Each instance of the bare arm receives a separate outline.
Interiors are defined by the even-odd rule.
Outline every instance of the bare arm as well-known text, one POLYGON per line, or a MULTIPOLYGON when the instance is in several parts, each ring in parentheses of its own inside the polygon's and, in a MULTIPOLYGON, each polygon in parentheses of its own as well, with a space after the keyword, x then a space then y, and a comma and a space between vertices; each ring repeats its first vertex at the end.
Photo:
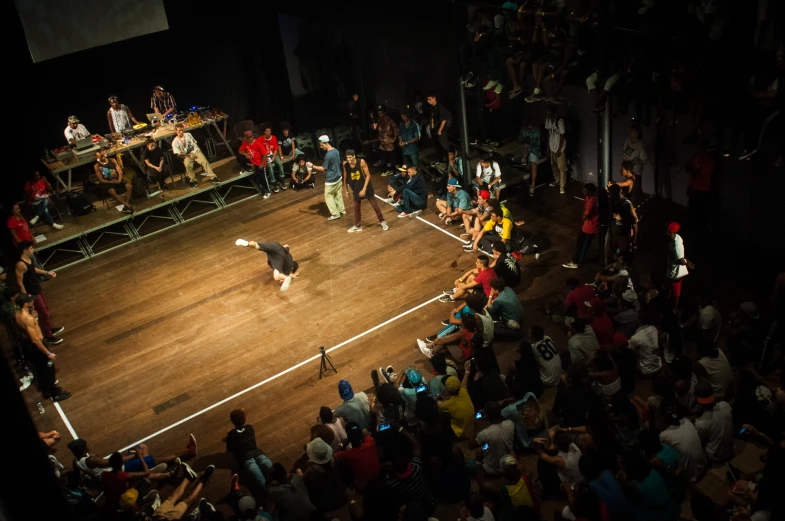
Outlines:
POLYGON ((371 179, 369 170, 367 164, 364 159, 360 159, 360 164, 362 173, 364 177, 364 184, 363 188, 360 192, 360 197, 365 197, 366 191, 371 179))
POLYGON ((26 270, 26 266, 22 261, 16 263, 16 277, 17 285, 20 289, 20 293, 27 294, 27 292, 24 286, 23 280, 23 276, 26 270))

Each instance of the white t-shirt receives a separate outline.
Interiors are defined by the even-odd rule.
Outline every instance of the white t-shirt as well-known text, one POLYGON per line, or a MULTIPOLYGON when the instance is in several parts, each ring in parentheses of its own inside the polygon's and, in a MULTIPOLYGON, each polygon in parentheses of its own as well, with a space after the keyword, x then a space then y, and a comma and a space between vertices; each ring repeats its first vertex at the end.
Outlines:
POLYGON ((568 341, 568 349, 570 356, 571 363, 581 360, 588 360, 592 353, 599 348, 598 340, 594 331, 589 325, 586 325, 584 331, 580 333, 573 334, 568 341))
POLYGON ((637 175, 641 175, 643 170, 643 164, 648 160, 645 149, 641 140, 636 143, 631 143, 629 139, 625 140, 623 152, 622 161, 634 161, 639 159, 644 163, 633 163, 633 172, 637 175))
POLYGON ((513 449, 515 430, 515 424, 510 420, 505 420, 500 423, 491 425, 480 432, 476 438, 476 442, 482 447, 487 443, 489 447, 484 451, 483 460, 483 467, 486 473, 500 476, 503 472, 500 464, 501 460, 505 455, 513 453, 513 449))
POLYGON ((638 328, 635 333, 630 339, 629 343, 629 347, 638 353, 641 369, 644 374, 652 374, 660 370, 662 366, 662 360, 656 351, 658 347, 659 339, 657 328, 652 325, 647 325, 638 328))
POLYGON ((189 132, 185 132, 182 139, 176 135, 171 143, 173 151, 177 155, 201 152, 196 140, 189 132))
POLYGON ((549 386, 553 386, 558 384, 562 371, 561 360, 558 354, 551 338, 545 335, 543 339, 532 344, 532 349, 539 368, 539 374, 542 383, 549 386))
POLYGON ((483 506, 483 513, 480 518, 476 518, 470 515, 467 516, 467 521, 495 521, 495 517, 487 506, 483 506))
POLYGON ((64 133, 66 141, 70 143, 70 140, 73 139, 74 141, 88 137, 91 135, 84 125, 78 124, 77 129, 71 129, 70 125, 65 128, 64 133))
POLYGON ((733 457, 734 447, 734 428, 731 405, 724 401, 720 401, 715 403, 713 408, 704 412, 695 422, 695 426, 701 438, 705 445, 705 450, 709 457, 714 461, 725 461, 729 460, 733 457))
POLYGON ((726 398, 728 393, 728 388, 732 381, 733 377, 732 370, 728 361, 722 350, 718 350, 718 355, 716 358, 706 357, 699 358, 698 362, 703 366, 707 373, 707 380, 711 383, 715 396, 718 400, 722 400, 726 398))
POLYGON ((545 128, 549 133, 549 150, 556 153, 564 152, 566 148, 566 138, 563 144, 560 142, 562 137, 565 133, 565 126, 563 118, 548 116, 545 121, 545 128))
POLYGON ((484 184, 488 184, 495 178, 500 178, 501 176, 500 168, 498 162, 492 161, 488 168, 483 167, 482 162, 478 163, 476 171, 476 177, 481 179, 484 184))
POLYGON ((682 418, 678 426, 670 425, 660 433, 660 440, 667 443, 675 448, 680 455, 682 465, 685 469, 686 476, 693 482, 697 481, 703 476, 707 462, 707 456, 703 449, 700 437, 696 428, 691 421, 682 418))
POLYGON ((568 452, 563 452, 559 451, 557 455, 561 457, 565 463, 565 469, 561 469, 557 467, 557 472, 562 483, 570 485, 577 485, 583 481, 583 477, 579 470, 578 464, 582 454, 579 448, 574 444, 570 444, 568 452))
POLYGON ((720 330, 722 321, 721 316, 717 308, 712 305, 710 305, 703 308, 701 308, 699 312, 698 323, 701 329, 709 332, 709 338, 716 343, 720 330))
POLYGON ((668 243, 668 256, 667 261, 666 276, 670 279, 674 280, 682 278, 688 274, 687 266, 680 263, 679 261, 685 257, 685 251, 683 241, 680 235, 676 234, 673 240, 668 243))

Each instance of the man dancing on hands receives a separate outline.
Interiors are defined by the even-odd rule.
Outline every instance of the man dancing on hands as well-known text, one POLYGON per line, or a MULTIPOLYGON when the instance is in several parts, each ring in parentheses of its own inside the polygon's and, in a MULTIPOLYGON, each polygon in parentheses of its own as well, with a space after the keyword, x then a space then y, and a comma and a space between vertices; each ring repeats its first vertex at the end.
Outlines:
POLYGON ((281 291, 287 291, 292 280, 299 275, 299 265, 293 258, 289 252, 289 246, 274 242, 264 242, 258 243, 254 241, 247 241, 239 239, 235 242, 239 246, 251 247, 267 254, 268 258, 268 264, 273 270, 274 280, 282 282, 281 291))

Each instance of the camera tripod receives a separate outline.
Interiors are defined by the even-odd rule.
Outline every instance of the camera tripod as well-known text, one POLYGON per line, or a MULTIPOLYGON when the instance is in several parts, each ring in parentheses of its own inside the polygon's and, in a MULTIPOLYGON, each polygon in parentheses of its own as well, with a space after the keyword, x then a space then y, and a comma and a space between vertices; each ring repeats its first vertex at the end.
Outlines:
POLYGON ((319 379, 323 379, 326 375, 333 374, 337 374, 338 371, 335 368, 329 356, 325 351, 324 346, 320 346, 319 351, 320 349, 321 359, 320 364, 319 379))

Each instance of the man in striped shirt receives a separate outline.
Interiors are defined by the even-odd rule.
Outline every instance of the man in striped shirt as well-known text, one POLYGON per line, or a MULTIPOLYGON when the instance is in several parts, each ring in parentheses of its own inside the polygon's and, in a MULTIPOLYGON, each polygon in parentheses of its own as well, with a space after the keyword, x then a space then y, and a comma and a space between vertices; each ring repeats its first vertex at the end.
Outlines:
POLYGON ((151 98, 150 106, 156 114, 160 114, 164 117, 177 110, 175 100, 172 94, 166 91, 160 86, 155 86, 151 98))

